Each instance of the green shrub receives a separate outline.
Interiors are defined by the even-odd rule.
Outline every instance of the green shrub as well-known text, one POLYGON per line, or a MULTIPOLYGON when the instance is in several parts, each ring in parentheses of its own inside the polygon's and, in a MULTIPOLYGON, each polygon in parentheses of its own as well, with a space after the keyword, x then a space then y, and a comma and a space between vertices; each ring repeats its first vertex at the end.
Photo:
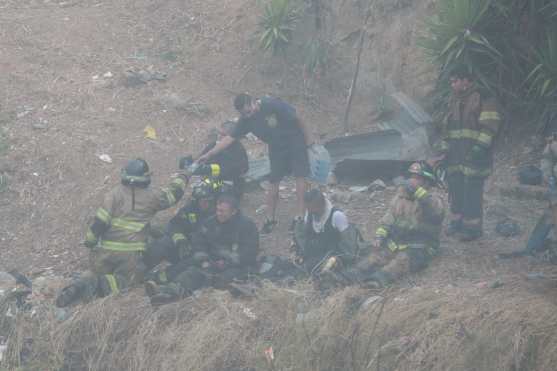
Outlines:
POLYGON ((269 0, 265 7, 263 15, 259 25, 261 30, 260 43, 260 48, 265 51, 271 51, 274 56, 286 50, 286 48, 292 40, 292 35, 296 22, 300 16, 290 0, 269 0))

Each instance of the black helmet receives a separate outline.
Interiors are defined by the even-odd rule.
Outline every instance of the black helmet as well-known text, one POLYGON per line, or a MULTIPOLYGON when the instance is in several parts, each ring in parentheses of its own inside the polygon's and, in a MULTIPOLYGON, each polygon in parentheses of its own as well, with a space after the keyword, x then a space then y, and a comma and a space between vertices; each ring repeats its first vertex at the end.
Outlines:
POLYGON ((145 187, 149 185, 151 180, 149 171, 149 167, 146 161, 142 159, 139 158, 128 161, 128 162, 121 172, 121 178, 122 184, 128 186, 132 186, 145 187))
POLYGON ((211 198, 213 198, 216 196, 216 192, 218 188, 215 188, 215 184, 206 178, 205 180, 197 184, 192 187, 192 198, 196 200, 211 198))

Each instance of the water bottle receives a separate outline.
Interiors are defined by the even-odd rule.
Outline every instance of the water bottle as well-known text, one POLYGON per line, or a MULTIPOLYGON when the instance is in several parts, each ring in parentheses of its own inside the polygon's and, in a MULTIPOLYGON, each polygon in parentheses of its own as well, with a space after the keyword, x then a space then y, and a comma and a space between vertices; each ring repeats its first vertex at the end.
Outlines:
POLYGON ((329 153, 325 147, 321 145, 313 144, 308 150, 308 155, 310 166, 310 174, 309 178, 314 181, 321 184, 327 184, 327 182, 331 168, 331 159, 329 153))

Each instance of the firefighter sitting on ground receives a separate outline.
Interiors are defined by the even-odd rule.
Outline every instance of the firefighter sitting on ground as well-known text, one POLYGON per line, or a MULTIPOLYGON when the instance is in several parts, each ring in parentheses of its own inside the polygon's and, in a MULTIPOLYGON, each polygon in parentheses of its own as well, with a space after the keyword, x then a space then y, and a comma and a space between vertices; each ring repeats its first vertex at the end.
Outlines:
POLYGON ((102 297, 122 291, 143 280, 144 266, 141 255, 145 250, 150 221, 156 213, 175 205, 183 196, 188 178, 183 174, 174 179, 167 188, 157 191, 149 187, 151 181, 148 164, 142 159, 129 160, 121 174, 121 184, 106 195, 103 205, 97 211, 93 222, 87 232, 85 244, 90 250, 90 271, 85 273, 82 277, 63 289, 56 300, 56 306, 64 307, 80 299, 88 299, 97 296, 102 297))
POLYGON ((304 194, 304 202, 307 209, 304 219, 297 221, 294 230, 294 247, 296 248, 297 260, 312 277, 319 288, 323 289, 349 282, 342 272, 352 265, 359 257, 362 240, 359 232, 353 225, 349 224, 347 216, 341 210, 337 208, 317 189, 311 189, 304 194))
MULTIPOLYGON (((240 140, 234 140, 231 144, 222 151, 211 156, 203 159, 201 164, 196 164, 192 175, 198 175, 222 182, 231 182, 231 192, 236 198, 241 199, 244 192, 244 179, 243 177, 249 168, 248 157, 245 149, 240 140)), ((229 120, 223 123, 220 128, 209 135, 208 143, 199 156, 195 159, 196 161, 211 150, 225 137, 230 136, 237 126, 237 122, 229 120)), ((180 167, 183 168, 194 162, 191 157, 185 157, 180 160, 180 167)), ((226 191, 226 186, 222 188, 226 191)))
POLYGON ((187 204, 179 210, 177 214, 170 220, 166 232, 163 237, 157 239, 150 243, 144 257, 144 261, 149 272, 145 278, 160 283, 165 283, 173 279, 184 270, 187 265, 191 263, 191 249, 192 237, 194 233, 198 232, 204 221, 215 215, 215 207, 216 199, 219 193, 218 184, 207 178, 192 186, 191 198, 187 204), (163 269, 156 269, 155 267, 165 260, 171 265, 163 269))
POLYGON ((193 235, 191 262, 184 271, 177 275, 170 284, 158 285, 150 280, 146 285, 146 292, 151 298, 152 304, 161 304, 174 301, 191 294, 195 290, 208 286, 212 286, 218 289, 233 289, 234 283, 246 280, 250 274, 256 272, 256 261, 259 250, 259 234, 255 223, 241 213, 237 199, 233 195, 222 194, 217 201, 216 214, 205 221, 198 232, 193 235))
POLYGON ((428 171, 429 167, 423 163, 413 163, 408 170, 409 176, 405 185, 400 186, 387 214, 381 219, 380 224, 376 231, 376 237, 373 244, 373 251, 365 260, 358 264, 359 278, 364 281, 372 281, 381 286, 386 286, 406 274, 416 272, 425 268, 431 259, 439 250, 439 238, 444 217, 444 206, 442 200, 435 194, 430 191, 430 187, 437 183, 434 175, 428 171))

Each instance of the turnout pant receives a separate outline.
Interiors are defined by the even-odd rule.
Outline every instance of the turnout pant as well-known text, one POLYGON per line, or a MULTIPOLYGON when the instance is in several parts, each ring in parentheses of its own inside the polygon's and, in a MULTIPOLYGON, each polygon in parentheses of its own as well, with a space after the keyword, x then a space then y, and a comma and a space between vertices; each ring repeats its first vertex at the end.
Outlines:
POLYGON ((484 178, 466 176, 461 173, 454 173, 448 175, 449 198, 451 214, 460 214, 465 219, 470 220, 477 219, 481 220, 483 216, 483 196, 484 178))

